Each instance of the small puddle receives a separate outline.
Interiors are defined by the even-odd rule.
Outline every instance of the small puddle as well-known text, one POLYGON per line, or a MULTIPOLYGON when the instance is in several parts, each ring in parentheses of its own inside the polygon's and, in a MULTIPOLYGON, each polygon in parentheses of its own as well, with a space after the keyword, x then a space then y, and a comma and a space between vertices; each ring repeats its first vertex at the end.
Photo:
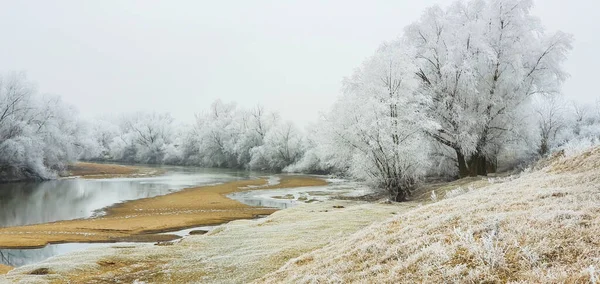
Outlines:
POLYGON ((218 226, 219 225, 214 225, 216 226, 204 226, 191 228, 177 231, 160 233, 163 234, 176 235, 182 237, 190 236, 190 232, 195 231, 206 231, 208 232, 212 230, 218 226))

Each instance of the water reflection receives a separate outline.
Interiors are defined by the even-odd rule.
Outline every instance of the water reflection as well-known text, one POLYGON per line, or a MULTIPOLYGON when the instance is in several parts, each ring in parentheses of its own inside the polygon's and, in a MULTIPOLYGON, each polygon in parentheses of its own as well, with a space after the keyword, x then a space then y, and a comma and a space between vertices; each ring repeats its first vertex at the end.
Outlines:
POLYGON ((236 200, 247 205, 269 207, 273 208, 284 209, 308 202, 322 201, 337 196, 361 196, 371 192, 371 189, 363 184, 340 179, 325 179, 330 183, 325 186, 302 187, 267 190, 251 190, 243 192, 238 192, 227 195, 230 198, 236 200))
POLYGON ((272 208, 283 209, 289 208, 302 203, 294 199, 289 200, 287 199, 281 199, 273 198, 268 194, 274 195, 281 194, 282 189, 279 191, 253 191, 236 193, 228 195, 229 198, 236 200, 247 205, 254 206, 259 206, 272 208))
POLYGON ((70 252, 82 250, 95 247, 109 247, 119 245, 119 246, 128 245, 134 245, 134 243, 67 243, 61 244, 49 245, 45 247, 37 249, 0 249, 0 263, 6 265, 17 267, 29 264, 40 262, 54 256, 65 254, 70 252))
POLYGON ((76 179, 67 179, 33 183, 14 183, 0 184, 0 227, 16 226, 90 217, 98 210, 122 201, 156 196, 194 186, 226 182, 237 179, 247 178, 251 173, 240 171, 179 167, 167 167, 168 173, 162 176, 143 178, 127 178, 94 180, 76 179))
MULTIPOLYGON (((100 209, 119 202, 161 195, 186 188, 195 186, 220 183, 252 177, 266 175, 261 173, 220 169, 210 169, 190 167, 164 167, 168 173, 164 175, 155 177, 139 178, 123 178, 94 180, 76 179, 67 179, 33 183, 12 183, 0 184, 0 227, 16 226, 90 217, 98 213, 100 209)), ((118 245, 113 243, 67 243, 50 245, 37 249, 0 249, 0 263, 16 267, 39 262, 50 257, 94 247, 108 247, 118 245)), ((177 231, 172 233, 183 237, 188 235, 191 230, 211 230, 213 226, 205 226, 177 231)), ((279 181, 275 178, 270 178, 269 182, 274 184, 279 181)))

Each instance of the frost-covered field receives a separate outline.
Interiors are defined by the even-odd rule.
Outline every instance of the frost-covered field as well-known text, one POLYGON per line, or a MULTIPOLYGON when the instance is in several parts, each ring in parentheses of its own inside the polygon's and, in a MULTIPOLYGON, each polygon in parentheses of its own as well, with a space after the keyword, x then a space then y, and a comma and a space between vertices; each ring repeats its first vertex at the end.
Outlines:
POLYGON ((378 221, 386 219, 393 214, 415 206, 408 204, 395 205, 385 204, 374 204, 352 201, 329 201, 318 203, 308 204, 277 212, 266 218, 255 220, 238 220, 216 228, 206 235, 185 237, 181 242, 165 246, 142 245, 93 249, 55 257, 41 263, 17 268, 4 277, 0 276, 0 283, 17 281, 46 283, 51 281, 66 282, 120 281, 130 283, 136 280, 155 283, 242 283, 256 279, 279 268, 288 260, 324 246, 329 243, 378 221), (32 272, 46 267, 50 273, 44 275, 31 275, 32 272))
POLYGON ((450 197, 397 215, 381 224, 375 224, 339 241, 290 261, 277 271, 257 281, 261 283, 309 283, 322 282, 405 283, 480 282, 597 283, 600 275, 600 148, 573 157, 556 159, 541 170, 522 174, 514 179, 495 180, 487 187, 450 195, 450 197))

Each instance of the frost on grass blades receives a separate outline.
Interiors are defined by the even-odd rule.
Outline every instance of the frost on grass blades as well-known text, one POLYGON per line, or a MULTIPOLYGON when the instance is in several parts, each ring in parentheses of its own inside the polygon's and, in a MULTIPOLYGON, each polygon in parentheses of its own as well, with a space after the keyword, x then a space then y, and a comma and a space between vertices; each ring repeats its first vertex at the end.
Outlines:
POLYGON ((518 178, 497 183, 464 193, 454 198, 444 199, 399 213, 385 221, 331 243, 321 248, 289 261, 276 271, 257 281, 257 283, 317 283, 337 277, 339 283, 445 283, 515 282, 532 283, 593 283, 598 281, 598 267, 600 259, 600 247, 594 245, 600 240, 598 203, 600 198, 597 185, 600 180, 600 148, 580 155, 553 162, 544 168, 522 175, 518 178), (560 167, 560 173, 555 172, 560 167))

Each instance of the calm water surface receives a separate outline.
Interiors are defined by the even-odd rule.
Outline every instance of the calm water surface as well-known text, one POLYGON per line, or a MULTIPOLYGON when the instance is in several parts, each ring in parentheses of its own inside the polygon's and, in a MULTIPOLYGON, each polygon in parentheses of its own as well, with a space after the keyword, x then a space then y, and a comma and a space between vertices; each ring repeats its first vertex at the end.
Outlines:
POLYGON ((195 186, 219 183, 247 178, 252 174, 244 171, 182 167, 166 167, 167 173, 161 176, 142 178, 124 178, 91 180, 81 179, 65 179, 42 182, 14 183, 0 184, 0 227, 7 227, 43 223, 56 221, 90 217, 101 212, 102 208, 124 201, 163 195, 168 193, 195 186))
MULTIPOLYGON (((220 183, 252 177, 255 174, 245 171, 241 171, 187 167, 162 167, 168 172, 164 175, 153 177, 101 179, 96 180, 76 179, 65 179, 41 182, 10 183, 0 184, 0 227, 5 227, 26 225, 81 218, 88 218, 101 213, 103 208, 124 201, 163 195, 183 189, 196 186, 220 183)), ((51 245, 37 249, 0 249, 0 263, 12 266, 19 266, 39 262, 50 257, 88 248, 102 246, 114 246, 114 243, 68 243, 51 245)), ((185 230, 180 232, 174 232, 182 236, 189 233, 185 230)))
MULTIPOLYGON (((260 176, 266 174, 222 169, 212 169, 189 167, 162 167, 168 172, 161 176, 141 178, 121 178, 92 180, 80 179, 66 179, 41 182, 13 183, 0 184, 0 227, 18 226, 82 218, 87 218, 103 213, 102 209, 115 203, 167 194, 186 188, 203 185, 214 184, 260 176)), ((50 257, 93 247, 107 247, 123 244, 107 243, 68 243, 48 245, 42 248, 32 249, 0 249, 0 263, 16 267, 42 261, 50 257)), ((247 204, 280 208, 287 208, 295 201, 283 200, 271 200, 267 197, 255 199, 252 194, 235 194, 232 198, 247 204)), ((208 226, 177 231, 171 233, 184 237, 192 230, 199 229, 210 230, 214 227, 208 226)), ((271 177, 268 184, 275 184, 279 182, 278 178, 271 177)))

